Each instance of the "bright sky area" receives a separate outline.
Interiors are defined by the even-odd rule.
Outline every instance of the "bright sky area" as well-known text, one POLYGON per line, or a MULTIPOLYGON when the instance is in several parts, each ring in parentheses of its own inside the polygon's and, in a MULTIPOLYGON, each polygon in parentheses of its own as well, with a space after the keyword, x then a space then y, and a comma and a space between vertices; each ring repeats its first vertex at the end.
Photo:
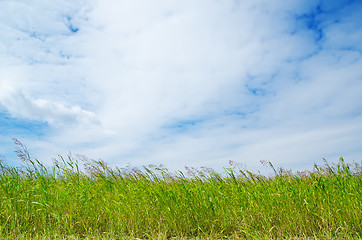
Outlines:
POLYGON ((81 154, 94 159, 102 159, 112 166, 162 164, 171 169, 203 166, 221 169, 231 160, 244 164, 249 169, 263 168, 259 161, 266 160, 277 166, 298 170, 312 168, 314 163, 323 163, 322 158, 335 163, 341 155, 348 161, 361 161, 362 154, 362 1, 332 0, 221 0, 78 0, 0 0, 0 154, 8 164, 17 165, 22 164, 14 152, 15 148, 12 138, 17 138, 27 146, 32 156, 50 165, 57 155, 81 154))

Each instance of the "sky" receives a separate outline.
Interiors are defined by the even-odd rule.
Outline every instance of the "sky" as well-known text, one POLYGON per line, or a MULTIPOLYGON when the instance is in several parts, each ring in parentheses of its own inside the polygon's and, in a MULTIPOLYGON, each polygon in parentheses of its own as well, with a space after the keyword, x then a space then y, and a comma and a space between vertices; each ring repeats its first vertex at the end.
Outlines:
POLYGON ((276 166, 296 170, 308 169, 322 162, 323 158, 335 163, 341 156, 347 161, 361 161, 362 154, 362 1, 344 0, 274 0, 182 0, 78 0, 0 0, 0 154, 11 166, 21 163, 14 152, 15 148, 12 138, 17 138, 27 147, 32 156, 49 165, 59 155, 80 154, 92 159, 102 159, 112 166, 162 164, 171 169, 206 166, 217 170, 228 166, 229 160, 240 163, 253 171, 262 168, 260 160, 270 161, 276 166))

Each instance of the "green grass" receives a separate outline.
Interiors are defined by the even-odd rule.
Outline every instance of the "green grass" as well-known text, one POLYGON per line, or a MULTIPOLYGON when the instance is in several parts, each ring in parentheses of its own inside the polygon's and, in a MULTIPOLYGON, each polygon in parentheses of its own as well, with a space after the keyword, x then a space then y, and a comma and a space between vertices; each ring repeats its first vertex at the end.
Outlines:
POLYGON ((80 171, 76 160, 69 157, 54 163, 54 167, 46 168, 39 160, 31 160, 25 147, 18 143, 23 148, 17 151, 19 157, 27 163, 27 167, 17 168, 8 166, 4 161, 0 161, 0 239, 321 239, 342 239, 361 238, 362 226, 361 222, 362 216, 361 200, 362 194, 361 164, 348 165, 341 157, 338 164, 319 166, 315 165, 313 172, 291 173, 282 169, 276 170, 273 178, 257 175, 245 170, 228 168, 224 174, 219 174, 207 168, 202 171, 190 169, 187 177, 181 172, 172 174, 162 167, 148 167, 141 170, 129 168, 123 169, 111 169, 102 161, 87 160, 87 172, 80 171))

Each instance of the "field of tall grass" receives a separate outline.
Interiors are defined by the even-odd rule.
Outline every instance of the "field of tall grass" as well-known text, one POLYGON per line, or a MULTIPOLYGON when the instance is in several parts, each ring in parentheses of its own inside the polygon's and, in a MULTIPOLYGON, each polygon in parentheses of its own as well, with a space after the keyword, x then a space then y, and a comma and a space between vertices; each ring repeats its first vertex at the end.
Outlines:
POLYGON ((111 169, 103 161, 85 160, 85 170, 80 170, 77 160, 71 157, 65 158, 59 157, 52 167, 46 167, 39 160, 31 159, 26 147, 16 141, 19 148, 16 153, 26 163, 22 168, 10 167, 4 160, 0 162, 0 239, 358 239, 362 237, 362 208, 361 204, 362 190, 362 168, 360 163, 348 164, 341 157, 337 164, 314 165, 314 170, 294 173, 280 169, 275 169, 269 161, 265 163, 275 171, 274 175, 270 177, 260 175, 241 169, 234 163, 221 174, 215 172, 211 169, 198 169, 189 168, 187 173, 179 172, 171 173, 163 167, 151 166, 140 169, 129 168, 119 169, 111 169))

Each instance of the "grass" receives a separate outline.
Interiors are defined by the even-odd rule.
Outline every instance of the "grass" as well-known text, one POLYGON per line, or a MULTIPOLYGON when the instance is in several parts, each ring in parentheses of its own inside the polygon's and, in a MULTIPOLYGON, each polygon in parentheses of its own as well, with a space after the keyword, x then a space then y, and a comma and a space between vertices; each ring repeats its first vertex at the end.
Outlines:
POLYGON ((161 167, 152 166, 141 169, 128 168, 122 169, 111 169, 102 161, 86 160, 86 171, 80 171, 77 160, 70 157, 54 162, 53 167, 45 167, 40 161, 31 159, 27 150, 20 142, 16 142, 19 147, 17 154, 27 165, 21 168, 10 167, 4 161, 0 161, 0 239, 333 239, 360 239, 362 230, 362 211, 361 200, 362 194, 361 163, 347 164, 340 158, 338 164, 319 166, 315 165, 313 171, 293 173, 282 169, 276 170, 271 163, 267 162, 275 171, 273 178, 254 174, 247 170, 228 168, 224 174, 219 174, 210 169, 197 170, 190 168, 187 177, 182 172, 172 173, 161 167))

